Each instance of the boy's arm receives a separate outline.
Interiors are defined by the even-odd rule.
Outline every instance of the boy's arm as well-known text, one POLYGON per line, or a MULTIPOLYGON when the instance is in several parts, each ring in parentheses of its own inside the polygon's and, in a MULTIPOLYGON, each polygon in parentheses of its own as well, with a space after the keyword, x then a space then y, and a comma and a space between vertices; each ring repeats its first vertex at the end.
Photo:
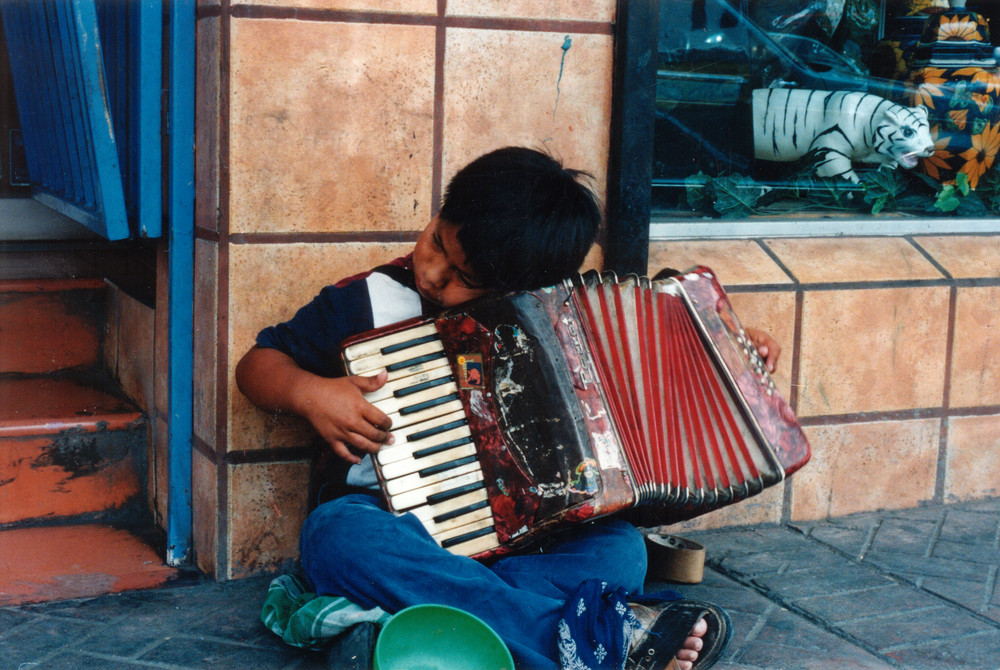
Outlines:
POLYGON ((379 389, 386 381, 385 371, 374 377, 353 376, 333 378, 318 376, 299 367, 291 357, 276 349, 254 346, 245 354, 236 367, 235 375, 238 387, 255 405, 266 410, 294 413, 307 419, 339 457, 351 463, 358 463, 362 460, 352 449, 370 453, 376 453, 381 446, 392 442, 390 418, 365 400, 363 394, 379 389))

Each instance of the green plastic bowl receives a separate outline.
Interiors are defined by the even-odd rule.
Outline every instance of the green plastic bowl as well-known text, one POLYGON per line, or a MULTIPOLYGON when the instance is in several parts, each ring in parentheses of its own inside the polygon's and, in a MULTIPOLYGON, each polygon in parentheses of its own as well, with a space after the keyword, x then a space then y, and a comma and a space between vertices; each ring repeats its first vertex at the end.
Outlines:
POLYGON ((395 614, 384 626, 377 639, 374 656, 374 670, 514 670, 513 659, 507 647, 496 633, 478 617, 453 607, 429 604, 409 607, 395 614))

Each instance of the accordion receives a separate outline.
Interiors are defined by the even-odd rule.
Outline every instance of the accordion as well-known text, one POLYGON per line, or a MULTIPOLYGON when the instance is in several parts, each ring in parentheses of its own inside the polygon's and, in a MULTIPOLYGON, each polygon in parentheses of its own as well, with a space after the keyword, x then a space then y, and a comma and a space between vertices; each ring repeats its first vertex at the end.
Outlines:
POLYGON ((387 369, 388 383, 365 397, 392 418, 395 441, 374 455, 379 483, 391 512, 415 514, 439 544, 455 553, 482 559, 509 552, 565 524, 641 508, 642 517, 664 524, 689 518, 747 498, 778 482, 808 462, 809 445, 786 400, 780 395, 711 270, 701 267, 662 281, 589 272, 557 286, 476 301, 428 318, 413 319, 349 338, 340 349, 347 373, 366 375, 387 369))

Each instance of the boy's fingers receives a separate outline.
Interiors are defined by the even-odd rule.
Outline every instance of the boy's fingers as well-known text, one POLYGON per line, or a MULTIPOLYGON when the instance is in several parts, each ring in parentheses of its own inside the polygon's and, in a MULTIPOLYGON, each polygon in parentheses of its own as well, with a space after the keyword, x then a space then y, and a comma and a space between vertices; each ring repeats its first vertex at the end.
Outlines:
POLYGON ((385 370, 381 370, 378 374, 370 376, 360 375, 355 375, 348 378, 364 393, 369 393, 379 389, 386 383, 388 374, 385 370))

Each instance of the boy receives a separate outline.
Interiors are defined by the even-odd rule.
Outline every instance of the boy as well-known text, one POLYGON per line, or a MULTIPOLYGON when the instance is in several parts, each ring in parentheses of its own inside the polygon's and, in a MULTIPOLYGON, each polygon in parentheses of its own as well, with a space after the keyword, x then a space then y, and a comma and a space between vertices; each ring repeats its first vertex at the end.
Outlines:
POLYGON ((625 595, 640 594, 645 576, 645 547, 639 531, 621 520, 604 519, 571 528, 545 541, 536 551, 501 558, 488 565, 441 550, 412 515, 394 516, 379 507, 370 455, 394 441, 389 418, 362 397, 385 384, 385 372, 373 377, 338 377, 337 346, 349 335, 463 303, 490 293, 537 288, 558 283, 578 270, 598 231, 602 213, 593 193, 579 181, 583 173, 567 169, 545 154, 525 148, 506 148, 484 155, 461 170, 448 185, 440 213, 427 225, 410 256, 326 288, 288 322, 264 330, 236 368, 236 380, 243 394, 263 409, 293 412, 306 418, 340 458, 350 464, 346 484, 366 493, 343 496, 320 506, 306 519, 301 536, 301 565, 318 594, 343 596, 366 608, 378 606, 391 613, 415 604, 436 603, 455 606, 481 617, 505 640, 520 668, 580 667, 584 656, 590 667, 663 667, 675 654, 684 670, 701 656, 700 668, 713 661, 728 640, 728 617, 711 605, 686 606, 684 601, 649 608, 625 603, 625 595))

